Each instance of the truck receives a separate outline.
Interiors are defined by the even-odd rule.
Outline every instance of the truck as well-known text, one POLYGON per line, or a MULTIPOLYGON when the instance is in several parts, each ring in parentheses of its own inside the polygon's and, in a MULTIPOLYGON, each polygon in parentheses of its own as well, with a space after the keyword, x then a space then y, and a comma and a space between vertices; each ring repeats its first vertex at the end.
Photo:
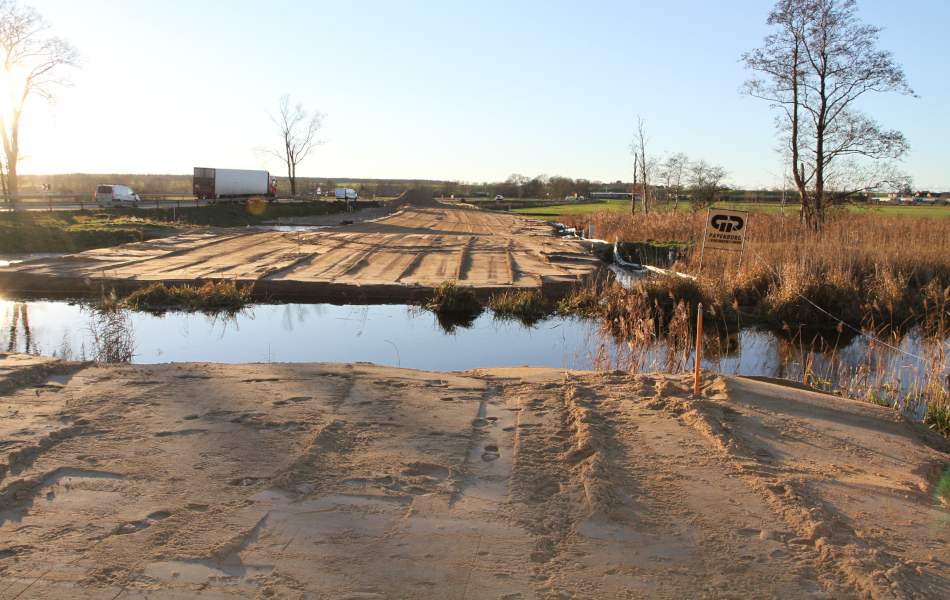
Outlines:
POLYGON ((195 167, 194 171, 193 184, 193 194, 200 199, 239 198, 246 198, 252 196, 263 196, 268 198, 272 201, 276 199, 277 189, 276 177, 272 177, 267 170, 254 170, 203 168, 195 167))
POLYGON ((336 188, 335 193, 336 199, 353 200, 357 200, 357 193, 355 189, 349 188, 336 188))

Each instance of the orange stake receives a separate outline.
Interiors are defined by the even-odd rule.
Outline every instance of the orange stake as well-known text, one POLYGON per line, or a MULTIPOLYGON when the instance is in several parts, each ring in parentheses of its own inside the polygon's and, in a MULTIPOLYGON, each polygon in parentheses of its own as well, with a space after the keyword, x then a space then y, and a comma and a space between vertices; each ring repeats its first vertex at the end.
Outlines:
POLYGON ((699 396, 700 388, 700 372, 701 352, 702 336, 703 308, 702 303, 699 302, 697 314, 697 335, 695 363, 695 373, 694 396, 699 396))

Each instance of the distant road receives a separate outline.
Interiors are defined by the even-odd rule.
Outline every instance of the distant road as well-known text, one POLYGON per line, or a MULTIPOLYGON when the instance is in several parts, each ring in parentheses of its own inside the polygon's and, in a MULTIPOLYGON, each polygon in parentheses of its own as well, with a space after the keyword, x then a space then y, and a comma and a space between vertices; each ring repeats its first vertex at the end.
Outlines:
MULTIPOLYGON (((164 208, 197 206, 211 204, 246 202, 249 198, 237 198, 210 200, 200 200, 193 196, 169 195, 142 195, 139 202, 120 201, 114 202, 97 202, 92 195, 67 195, 62 196, 0 196, 0 211, 63 210, 96 210, 112 208, 164 208)), ((307 202, 320 200, 335 201, 335 198, 323 198, 279 196, 272 202, 307 202)), ((358 200, 360 204, 367 200, 358 200)))

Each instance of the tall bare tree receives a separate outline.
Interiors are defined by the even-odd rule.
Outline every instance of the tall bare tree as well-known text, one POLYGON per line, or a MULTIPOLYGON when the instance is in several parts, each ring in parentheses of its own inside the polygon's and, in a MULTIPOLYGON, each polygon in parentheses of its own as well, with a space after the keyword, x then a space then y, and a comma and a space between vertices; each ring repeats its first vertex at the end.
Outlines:
POLYGON ((895 92, 913 96, 900 65, 896 64, 891 53, 876 48, 880 28, 861 23, 856 15, 857 7, 854 0, 779 0, 769 14, 767 22, 776 31, 764 39, 764 46, 742 55, 741 60, 747 68, 759 72, 742 85, 742 94, 767 100, 781 111, 777 122, 784 148, 792 165, 793 178, 800 196, 802 220, 813 228, 820 228, 830 208, 847 200, 852 194, 897 185, 908 178, 897 169, 895 162, 909 150, 909 144, 899 131, 885 129, 854 106, 856 100, 867 92, 895 92))
POLYGON ((13 0, 0 0, 0 57, 6 89, 0 104, 0 134, 3 144, 4 161, 6 170, 4 181, 7 192, 12 195, 18 194, 17 166, 21 155, 20 138, 21 116, 29 99, 37 96, 53 103, 57 88, 70 86, 66 69, 78 67, 80 60, 77 50, 68 42, 57 37, 49 36, 50 25, 31 6, 21 6, 13 0))
POLYGON ((652 190, 649 184, 656 166, 656 160, 652 157, 647 157, 646 146, 650 139, 646 136, 645 121, 638 116, 637 128, 630 146, 630 150, 634 157, 634 189, 632 195, 632 205, 631 210, 635 212, 636 189, 639 177, 641 189, 641 196, 644 213, 648 214, 652 190))
POLYGON ((317 132, 322 126, 325 115, 316 110, 311 114, 304 110, 301 103, 291 106, 289 95, 283 95, 280 99, 279 112, 276 117, 268 112, 267 114, 278 128, 283 139, 283 147, 279 149, 260 149, 261 153, 274 156, 286 163, 288 176, 290 182, 292 195, 296 195, 296 168, 309 154, 313 148, 323 144, 324 140, 314 139, 317 132))

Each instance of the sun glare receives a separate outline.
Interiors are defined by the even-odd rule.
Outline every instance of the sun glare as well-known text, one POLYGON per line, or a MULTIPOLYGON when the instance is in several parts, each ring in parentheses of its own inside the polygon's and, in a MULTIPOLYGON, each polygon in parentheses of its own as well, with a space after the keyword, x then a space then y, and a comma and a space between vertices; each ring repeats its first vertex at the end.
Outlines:
POLYGON ((16 97, 22 95, 26 82, 26 76, 23 70, 15 66, 6 71, 0 71, 0 101, 5 105, 14 102, 16 97))

